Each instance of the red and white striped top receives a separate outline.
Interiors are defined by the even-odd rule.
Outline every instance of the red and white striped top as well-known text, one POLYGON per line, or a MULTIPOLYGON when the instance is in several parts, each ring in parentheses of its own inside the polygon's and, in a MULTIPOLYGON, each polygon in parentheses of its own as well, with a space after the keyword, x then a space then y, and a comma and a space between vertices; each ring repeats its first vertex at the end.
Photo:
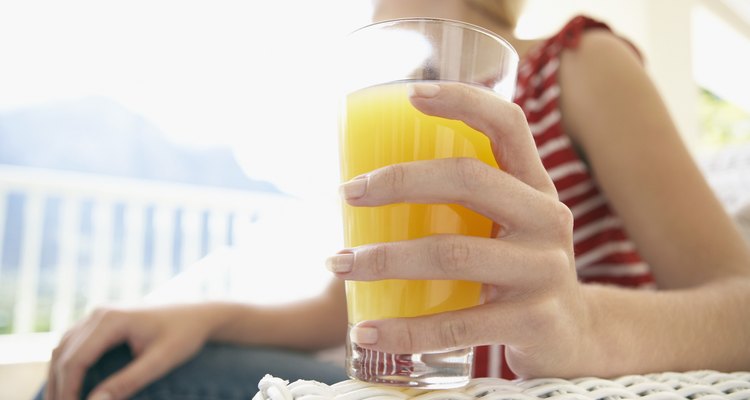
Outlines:
MULTIPOLYGON (((520 65, 515 102, 524 110, 541 158, 558 191, 560 200, 570 208, 574 217, 574 249, 579 280, 583 282, 595 282, 635 288, 650 288, 655 285, 649 267, 641 258, 624 230, 620 219, 610 207, 607 199, 601 191, 589 167, 576 150, 561 121, 560 100, 560 87, 558 83, 558 73, 561 53, 566 50, 576 48, 584 31, 591 29, 610 29, 607 25, 580 15, 567 23, 561 31, 534 48, 525 56, 520 65)), ((479 377, 490 376, 512 378, 512 373, 502 359, 502 346, 481 346, 476 350, 474 376, 479 377)))

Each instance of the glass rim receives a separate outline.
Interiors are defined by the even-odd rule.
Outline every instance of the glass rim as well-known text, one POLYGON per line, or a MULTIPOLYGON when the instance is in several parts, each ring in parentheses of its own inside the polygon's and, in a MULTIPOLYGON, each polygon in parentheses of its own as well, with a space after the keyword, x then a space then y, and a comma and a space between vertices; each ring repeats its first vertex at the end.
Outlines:
POLYGON ((350 32, 347 36, 350 37, 362 31, 388 25, 394 25, 405 22, 415 22, 438 23, 447 24, 474 31, 478 33, 482 34, 499 43, 506 48, 510 50, 516 59, 520 59, 518 53, 508 40, 490 30, 475 24, 453 19, 433 17, 404 17, 384 20, 375 22, 365 25, 350 32))

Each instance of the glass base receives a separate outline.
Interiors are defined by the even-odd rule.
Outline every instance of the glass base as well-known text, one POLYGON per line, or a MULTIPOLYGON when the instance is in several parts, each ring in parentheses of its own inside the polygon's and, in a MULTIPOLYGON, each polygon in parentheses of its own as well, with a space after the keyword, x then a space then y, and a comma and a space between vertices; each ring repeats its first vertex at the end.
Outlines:
POLYGON ((469 348, 440 352, 413 354, 392 354, 368 350, 350 342, 347 345, 346 369, 348 374, 351 378, 375 384, 428 389, 446 389, 462 387, 469 383, 472 375, 473 353, 473 348, 469 348))

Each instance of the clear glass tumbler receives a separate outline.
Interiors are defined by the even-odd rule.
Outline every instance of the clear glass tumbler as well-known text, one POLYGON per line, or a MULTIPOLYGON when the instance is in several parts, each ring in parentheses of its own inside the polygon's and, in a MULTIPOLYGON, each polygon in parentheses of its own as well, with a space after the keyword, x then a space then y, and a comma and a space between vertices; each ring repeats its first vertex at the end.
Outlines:
MULTIPOLYGON (((510 101, 514 93, 519 56, 507 41, 486 29, 457 21, 429 18, 409 18, 377 22, 350 33, 345 50, 342 79, 346 89, 340 116, 340 147, 341 177, 345 181, 390 164, 449 157, 473 157, 497 168, 488 138, 460 121, 428 116, 415 109, 408 100, 408 83, 423 81, 452 81, 481 86, 510 101)), ((402 204, 377 207, 361 207, 343 206, 344 236, 346 246, 353 247, 373 243, 408 240, 438 234, 457 234, 490 237, 493 221, 466 208, 452 204, 402 204)), ((482 285, 476 282, 440 280, 384 280, 372 282, 346 281, 349 327, 366 320, 421 316, 479 305, 482 285)), ((352 378, 374 383, 435 389, 459 387, 469 382, 472 372, 473 348, 450 349, 426 354, 386 354, 365 349, 350 342, 347 346, 346 369, 352 378)))

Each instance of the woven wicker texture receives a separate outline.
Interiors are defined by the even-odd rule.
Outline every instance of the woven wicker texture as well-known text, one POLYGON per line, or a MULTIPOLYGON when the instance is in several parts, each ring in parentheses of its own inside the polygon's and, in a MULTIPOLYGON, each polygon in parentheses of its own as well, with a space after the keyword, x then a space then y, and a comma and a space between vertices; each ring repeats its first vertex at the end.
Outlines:
POLYGON ((629 399, 668 400, 701 399, 705 400, 720 399, 750 399, 750 372, 723 373, 712 371, 697 371, 685 373, 665 373, 646 375, 632 375, 610 380, 595 378, 583 378, 571 380, 557 379, 536 379, 521 381, 513 381, 491 378, 474 379, 465 387, 453 390, 423 390, 376 386, 352 380, 344 381, 330 386, 315 381, 299 380, 292 383, 268 375, 259 382, 259 391, 252 400, 323 400, 327 399, 346 400, 396 400, 407 399, 432 400, 470 400, 474 399, 493 400, 521 400, 540 399, 563 400, 588 400, 597 399, 606 400, 629 399))

